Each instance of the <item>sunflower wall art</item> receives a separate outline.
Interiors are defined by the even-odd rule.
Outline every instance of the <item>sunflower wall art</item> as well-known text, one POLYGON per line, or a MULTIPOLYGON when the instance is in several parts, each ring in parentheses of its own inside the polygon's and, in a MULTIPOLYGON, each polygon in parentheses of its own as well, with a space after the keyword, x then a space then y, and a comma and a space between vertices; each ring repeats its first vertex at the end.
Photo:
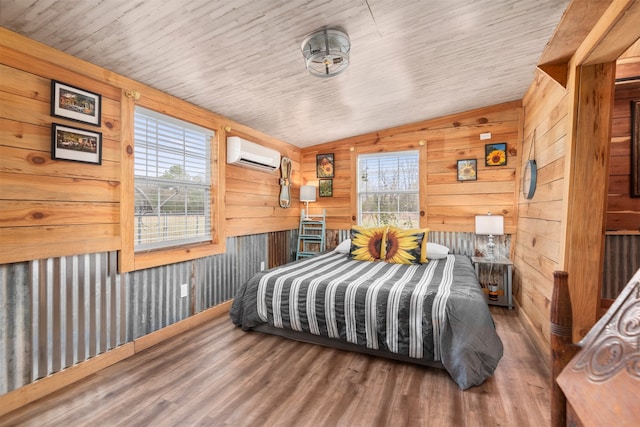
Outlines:
POLYGON ((458 181, 472 181, 477 180, 477 159, 467 159, 463 160, 457 160, 457 177, 458 181))
POLYGON ((322 197, 331 197, 333 196, 333 192, 332 179, 320 179, 319 182, 319 196, 322 197))
POLYGON ((320 154, 316 155, 316 169, 318 178, 334 178, 334 153, 328 154, 320 154))
POLYGON ((506 143, 497 143, 495 144, 489 144, 485 145, 485 166, 501 166, 507 164, 506 147, 506 143))

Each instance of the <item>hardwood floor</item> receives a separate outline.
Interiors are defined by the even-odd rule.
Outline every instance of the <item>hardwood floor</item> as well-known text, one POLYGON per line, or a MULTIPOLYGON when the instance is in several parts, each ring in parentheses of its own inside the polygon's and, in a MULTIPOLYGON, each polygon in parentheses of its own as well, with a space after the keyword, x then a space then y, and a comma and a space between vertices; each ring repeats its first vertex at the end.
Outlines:
POLYGON ((490 307, 506 350, 494 376, 478 387, 462 392, 444 370, 426 368, 369 356, 317 346, 253 332, 247 333, 233 326, 226 315, 140 353, 34 403, 0 418, 2 426, 189 426, 427 426, 549 426, 549 372, 532 345, 514 311, 498 307, 490 307))

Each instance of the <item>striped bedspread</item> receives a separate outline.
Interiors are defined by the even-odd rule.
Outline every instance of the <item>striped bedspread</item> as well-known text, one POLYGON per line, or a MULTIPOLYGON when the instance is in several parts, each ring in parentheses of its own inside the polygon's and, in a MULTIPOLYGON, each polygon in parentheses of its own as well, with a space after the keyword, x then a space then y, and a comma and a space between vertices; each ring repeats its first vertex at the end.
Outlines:
POLYGON ((479 384, 492 374, 502 354, 502 347, 470 261, 467 256, 453 255, 421 265, 408 265, 350 260, 346 254, 329 252, 317 256, 258 273, 238 290, 231 311, 231 319, 237 325, 247 330, 264 323, 277 327, 332 338, 376 350, 382 350, 416 359, 440 361, 462 389, 479 384))

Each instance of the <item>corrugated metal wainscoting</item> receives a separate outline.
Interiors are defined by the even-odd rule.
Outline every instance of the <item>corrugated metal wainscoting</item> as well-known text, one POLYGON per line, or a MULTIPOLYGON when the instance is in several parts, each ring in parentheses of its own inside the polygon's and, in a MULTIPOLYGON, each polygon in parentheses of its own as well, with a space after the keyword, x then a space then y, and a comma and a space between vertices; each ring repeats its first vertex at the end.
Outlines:
POLYGON ((601 297, 607 299, 615 299, 640 267, 640 235, 606 235, 605 240, 605 250, 603 274, 603 284, 601 297))
POLYGON ((0 266, 0 395, 123 344, 177 322, 232 298, 240 285, 258 271, 268 259, 267 234, 227 238, 225 254, 124 274, 117 273, 117 252, 89 254, 10 264, 0 266), (181 297, 181 284, 188 284, 188 296, 181 297))

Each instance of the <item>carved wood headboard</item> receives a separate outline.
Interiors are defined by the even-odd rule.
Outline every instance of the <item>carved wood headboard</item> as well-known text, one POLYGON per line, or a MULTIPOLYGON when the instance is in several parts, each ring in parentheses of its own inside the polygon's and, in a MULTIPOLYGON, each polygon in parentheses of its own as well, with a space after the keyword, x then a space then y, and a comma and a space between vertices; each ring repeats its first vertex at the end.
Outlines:
POLYGON ((640 405, 637 400, 640 395, 640 270, 638 270, 609 309, 577 346, 570 342, 571 312, 566 272, 554 272, 554 290, 551 309, 552 385, 552 426, 572 425, 597 426, 609 425, 624 426, 637 426, 640 419, 640 405), (563 403, 566 395, 566 413, 563 403))

